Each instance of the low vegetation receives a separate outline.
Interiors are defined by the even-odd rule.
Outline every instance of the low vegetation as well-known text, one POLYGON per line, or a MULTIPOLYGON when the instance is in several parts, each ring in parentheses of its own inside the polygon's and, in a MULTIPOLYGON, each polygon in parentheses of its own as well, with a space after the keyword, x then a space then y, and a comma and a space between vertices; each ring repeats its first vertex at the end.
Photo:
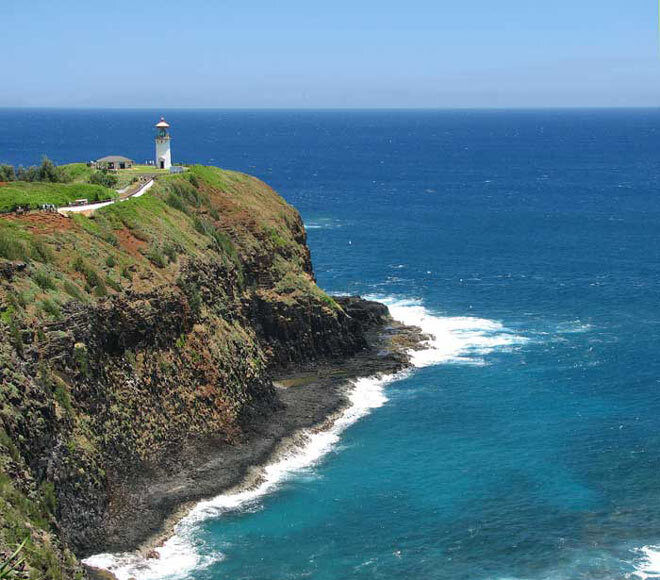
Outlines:
POLYGON ((92 173, 89 177, 89 182, 96 185, 100 185, 107 188, 115 188, 118 184, 119 180, 116 174, 111 173, 106 170, 97 170, 92 173))
MULTIPOLYGON (((103 208, 90 217, 76 215, 71 218, 54 215, 45 222, 43 231, 28 221, 0 219, 0 258, 35 263, 28 269, 30 286, 24 289, 32 307, 51 317, 57 316, 58 306, 73 298, 77 300, 98 297, 123 290, 120 278, 139 285, 139 280, 156 278, 175 280, 180 266, 178 256, 185 253, 188 257, 200 256, 210 251, 236 267, 258 254, 275 257, 275 265, 270 272, 277 275, 273 288, 282 299, 290 300, 306 293, 316 295, 320 292, 309 275, 305 274, 306 251, 292 236, 294 215, 284 201, 267 190, 263 184, 246 175, 202 166, 192 166, 185 174, 163 176, 148 195, 103 208), (50 269, 37 268, 35 264, 50 264, 50 269)), ((100 186, 76 183, 65 184, 14 182, 0 188, 0 209, 47 203, 61 205, 83 197, 93 201, 107 198, 112 192, 100 186)), ((322 299, 328 306, 333 307, 332 300, 322 299)))
POLYGON ((67 171, 63 170, 61 167, 57 167, 48 157, 44 156, 40 165, 31 166, 27 167, 19 166, 15 169, 10 165, 0 165, 0 181, 6 182, 13 181, 38 182, 55 183, 66 183, 71 181, 71 178, 67 171))
MULTIPOLYGON (((314 284, 299 215, 264 184, 248 175, 195 165, 182 174, 161 176, 147 195, 104 207, 89 217, 78 215, 71 217, 40 212, 25 216, 0 216, 0 363, 3 388, 0 392, 0 566, 28 536, 21 553, 31 577, 56 580, 80 577, 81 571, 70 551, 58 539, 58 490, 65 480, 72 485, 88 482, 87 490, 104 488, 104 471, 95 462, 103 445, 124 444, 130 432, 136 456, 149 456, 186 420, 203 434, 209 429, 236 436, 234 420, 245 402, 228 389, 241 390, 261 375, 267 359, 255 342, 254 331, 236 318, 242 304, 256 296, 270 302, 275 312, 299 301, 305 314, 318 309, 333 315, 340 307, 314 284), (174 337, 162 336, 149 361, 137 347, 113 356, 113 373, 129 373, 131 381, 118 380, 102 423, 81 412, 80 396, 98 396, 98 354, 68 331, 67 325, 89 305, 101 310, 138 300, 147 315, 152 314, 151 300, 156 294, 161 301, 173 296, 173 305, 185 304, 185 319, 194 321, 189 326, 171 327, 174 337), (60 455, 71 470, 64 479, 49 480, 48 471, 33 471, 25 456, 43 452, 29 446, 38 431, 40 444, 57 440, 60 455), (55 344, 72 356, 65 367, 50 367, 49 349, 55 344), (137 398, 154 392, 152 381, 158 381, 157 400, 152 406, 137 398), (31 364, 40 366, 28 382, 20 369, 31 364), (195 411, 190 417, 181 417, 181 410, 193 400, 195 411), (82 388, 86 376, 94 379, 93 386, 82 388), (215 278, 205 282, 206 271, 217 273, 215 278), (24 477, 9 477, 7 473, 31 474, 24 477), (198 267, 190 277, 190 263, 198 267), (191 390, 183 391, 184 378, 191 390)), ((93 175, 83 163, 67 166, 73 179, 70 183, 12 182, 0 188, 0 204, 63 204, 95 191, 104 196, 109 191, 101 186, 75 182, 93 175)))
POLYGON ((38 208, 45 204, 52 204, 56 206, 64 206, 75 200, 85 199, 91 202, 104 200, 113 198, 117 196, 116 192, 103 186, 90 184, 69 183, 28 182, 14 181, 0 187, 0 212, 12 211, 20 207, 34 209, 38 208))
POLYGON ((27 542, 27 538, 17 547, 15 551, 6 558, 4 562, 0 561, 0 580, 16 578, 20 568, 25 558, 21 553, 27 542))

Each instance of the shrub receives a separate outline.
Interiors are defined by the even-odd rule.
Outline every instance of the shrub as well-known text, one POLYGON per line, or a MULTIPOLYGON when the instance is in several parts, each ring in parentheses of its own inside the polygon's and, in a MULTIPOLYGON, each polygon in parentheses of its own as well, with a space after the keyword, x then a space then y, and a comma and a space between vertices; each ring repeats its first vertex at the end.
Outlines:
POLYGON ((42 502, 47 511, 54 516, 57 505, 57 501, 54 484, 51 482, 43 482, 40 487, 41 489, 42 502))
POLYGON ((19 451, 11 437, 7 434, 3 428, 0 428, 0 446, 4 447, 8 452, 14 461, 20 461, 21 456, 19 451))
POLYGON ((61 319, 61 312, 59 307, 53 300, 47 299, 41 302, 41 306, 42 310, 51 316, 56 319, 61 319))
POLYGON ((12 165, 0 165, 0 181, 4 182, 15 181, 16 177, 15 171, 12 165))
POLYGON ((86 281, 89 288, 94 290, 95 295, 100 296, 106 295, 106 290, 104 282, 94 268, 83 260, 80 256, 77 256, 73 263, 74 270, 82 274, 86 281))
POLYGON ((31 242, 32 249, 31 256, 36 260, 45 263, 52 263, 55 258, 54 254, 50 247, 41 240, 40 239, 36 239, 31 242))
POLYGON ((116 265, 116 261, 113 255, 108 255, 108 257, 106 259, 106 266, 109 268, 114 268, 116 265))
POLYGON ((93 292, 94 290, 94 295, 98 297, 103 297, 107 295, 107 289, 105 285, 101 280, 100 283, 94 287, 93 292))
POLYGON ((107 188, 115 188, 118 183, 118 177, 115 175, 110 173, 106 170, 101 170, 93 173, 89 178, 89 182, 96 185, 100 185, 107 188))
POLYGON ((175 194, 170 192, 166 200, 167 204, 177 210, 187 214, 189 211, 182 199, 175 194))
POLYGON ((38 270, 32 275, 33 279, 39 287, 43 290, 54 290, 56 287, 54 282, 52 278, 47 273, 42 270, 38 270))
POLYGON ((0 316, 0 320, 6 323, 9 327, 9 331, 10 341, 19 355, 22 357, 24 353, 23 342, 21 333, 17 323, 15 312, 15 308, 13 306, 9 306, 0 316))
POLYGON ((16 172, 16 180, 20 181, 37 182, 64 183, 71 181, 71 176, 64 170, 56 166, 48 157, 44 156, 40 165, 26 168, 19 166, 16 172))
POLYGON ((196 231, 201 234, 209 236, 212 235, 213 227, 208 221, 198 217, 199 216, 193 216, 193 226, 196 231))
POLYGON ((106 277, 105 283, 117 292, 121 292, 122 291, 122 287, 120 283, 112 278, 113 277, 107 276, 109 277, 106 277))
POLYGON ((0 580, 3 580, 13 578, 19 578, 19 570, 22 566, 25 558, 22 554, 24 548, 29 538, 26 537, 13 553, 6 558, 3 562, 0 562, 0 580))
POLYGON ((79 301, 83 301, 84 298, 78 286, 67 280, 63 285, 63 289, 72 297, 79 301))
POLYGON ((202 301, 201 295, 198 287, 195 283, 179 279, 178 284, 187 300, 192 313, 197 317, 201 311, 202 301))
POLYGON ((197 208, 201 207, 203 204, 208 205, 209 203, 208 197, 204 194, 198 191, 190 182, 183 179, 178 179, 170 182, 170 190, 174 192, 179 197, 183 199, 193 206, 197 208))
POLYGON ((63 384, 58 384, 55 388, 53 392, 55 399, 62 408, 69 414, 73 412, 71 401, 69 394, 63 384))
POLYGON ((118 238, 111 232, 103 232, 102 239, 111 245, 115 247, 118 247, 119 243, 118 238))
POLYGON ((166 265, 165 257, 163 255, 160 249, 155 246, 151 246, 147 252, 146 256, 156 267, 160 268, 164 268, 166 265))
POLYGON ((334 310, 339 310, 339 306, 335 300, 331 297, 325 294, 321 296, 321 301, 334 310))
POLYGON ((272 242, 275 246, 279 248, 286 247, 288 244, 286 240, 274 229, 268 228, 268 232, 272 242))
POLYGON ((168 243, 163 246, 163 253, 168 259, 170 263, 174 263, 177 261, 179 248, 177 248, 174 244, 168 243))
POLYGON ((218 248, 231 257, 234 258, 238 255, 234 244, 232 240, 224 233, 220 231, 216 230, 213 233, 213 237, 215 241, 218 248))
MULTIPOLYGON (((85 375, 89 375, 89 360, 87 348, 84 343, 76 343, 74 346, 73 356, 76 363, 81 372, 85 375)), ((66 394, 68 398, 68 393, 66 393, 66 394)), ((70 408, 70 401, 69 406, 70 408)))
POLYGON ((0 257, 10 260, 24 260, 28 259, 28 251, 24 240, 16 235, 14 232, 8 229, 0 229, 0 257))

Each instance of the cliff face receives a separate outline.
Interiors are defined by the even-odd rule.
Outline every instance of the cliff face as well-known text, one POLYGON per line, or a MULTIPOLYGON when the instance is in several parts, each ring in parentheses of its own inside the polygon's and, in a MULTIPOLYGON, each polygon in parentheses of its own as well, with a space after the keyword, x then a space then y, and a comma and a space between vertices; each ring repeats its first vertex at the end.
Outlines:
POLYGON ((147 196, 105 208, 90 218, 35 213, 18 219, 0 218, 0 556, 28 537, 26 573, 45 578, 72 578, 84 576, 76 557, 112 544, 116 526, 112 516, 136 480, 179 467, 196 443, 210 437, 229 444, 241 441, 252 421, 266 417, 281 405, 270 378, 272 371, 353 354, 365 348, 365 331, 386 318, 385 308, 351 316, 315 285, 304 229, 299 214, 261 181, 241 174, 196 165, 182 175, 162 179, 147 196))

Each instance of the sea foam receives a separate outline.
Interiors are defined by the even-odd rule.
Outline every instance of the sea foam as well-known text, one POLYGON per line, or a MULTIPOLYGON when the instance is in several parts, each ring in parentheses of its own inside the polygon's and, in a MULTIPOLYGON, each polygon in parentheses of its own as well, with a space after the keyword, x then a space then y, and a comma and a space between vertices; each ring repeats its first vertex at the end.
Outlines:
POLYGON ((633 578, 638 578, 642 580, 659 579, 660 577, 660 546, 655 545, 653 546, 645 546, 636 551, 641 555, 639 560, 636 564, 636 569, 630 576, 633 578))
MULTIPOLYGON (((404 378, 406 371, 395 375, 362 378, 354 380, 348 393, 349 405, 327 430, 306 430, 298 436, 297 445, 288 445, 277 455, 275 460, 264 467, 256 484, 248 488, 229 492, 198 503, 176 526, 173 535, 161 546, 155 549, 159 558, 146 558, 138 553, 99 554, 84 560, 86 564, 111 571, 120 580, 156 580, 185 578, 192 570, 204 568, 223 558, 221 553, 211 557, 202 555, 203 547, 195 537, 195 529, 201 521, 211 518, 216 518, 229 511, 248 509, 258 504, 262 497, 276 490, 287 480, 311 468, 337 445, 344 430, 374 409, 387 403, 384 387, 387 383, 404 378)), ((433 314, 419 301, 379 296, 369 296, 388 305, 393 318, 407 325, 419 327, 429 338, 421 349, 410 352, 412 365, 417 368, 437 364, 459 364, 482 365, 486 362, 484 357, 497 349, 506 349, 525 343, 527 339, 512 332, 496 321, 473 317, 444 317, 433 314)))
POLYGON ((482 365, 486 364, 485 356, 497 350, 509 350, 526 343, 529 339, 509 330, 501 322, 475 317, 453 317, 439 316, 432 313, 418 300, 401 299, 379 296, 366 296, 365 298, 379 300, 387 305, 394 319, 410 326, 417 326, 430 337, 424 349, 410 352, 414 367, 456 363, 461 364, 482 365))
POLYGON ((203 568, 220 559, 222 555, 211 558, 202 556, 193 538, 195 526, 206 519, 219 517, 223 513, 234 510, 245 509, 259 501, 261 497, 275 490, 287 479, 311 467, 336 446, 342 431, 375 408, 382 406, 387 400, 384 391, 384 384, 400 378, 401 374, 382 377, 357 378, 348 393, 349 405, 328 430, 303 431, 299 437, 298 445, 290 446, 277 455, 277 459, 264 467, 258 484, 247 489, 220 495, 212 499, 199 502, 177 525, 174 533, 162 546, 155 548, 159 558, 146 558, 137 553, 99 554, 86 559, 85 564, 111 571, 119 580, 128 580, 132 578, 139 580, 176 579, 185 577, 191 570, 203 568))

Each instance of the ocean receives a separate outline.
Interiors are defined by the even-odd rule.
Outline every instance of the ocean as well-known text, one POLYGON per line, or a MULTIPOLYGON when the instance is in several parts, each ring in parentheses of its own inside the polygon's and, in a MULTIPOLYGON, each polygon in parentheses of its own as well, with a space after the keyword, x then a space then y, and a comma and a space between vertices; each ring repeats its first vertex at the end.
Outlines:
POLYGON ((363 579, 538 580, 660 578, 660 110, 490 111, 0 111, 0 162, 34 164, 44 153, 60 164, 120 153, 141 162, 153 156, 152 126, 163 113, 171 125, 173 161, 205 163, 252 173, 268 182, 302 212, 319 284, 330 293, 355 293, 387 302, 396 318, 420 326, 434 338, 414 358, 415 368, 399 376, 358 380, 351 394, 352 406, 330 431, 309 435, 297 450, 272 462, 259 488, 220 496, 196 506, 160 551, 161 558, 147 562, 131 554, 94 557, 94 563, 112 566, 121 579, 274 580, 310 578, 322 580, 363 579))

